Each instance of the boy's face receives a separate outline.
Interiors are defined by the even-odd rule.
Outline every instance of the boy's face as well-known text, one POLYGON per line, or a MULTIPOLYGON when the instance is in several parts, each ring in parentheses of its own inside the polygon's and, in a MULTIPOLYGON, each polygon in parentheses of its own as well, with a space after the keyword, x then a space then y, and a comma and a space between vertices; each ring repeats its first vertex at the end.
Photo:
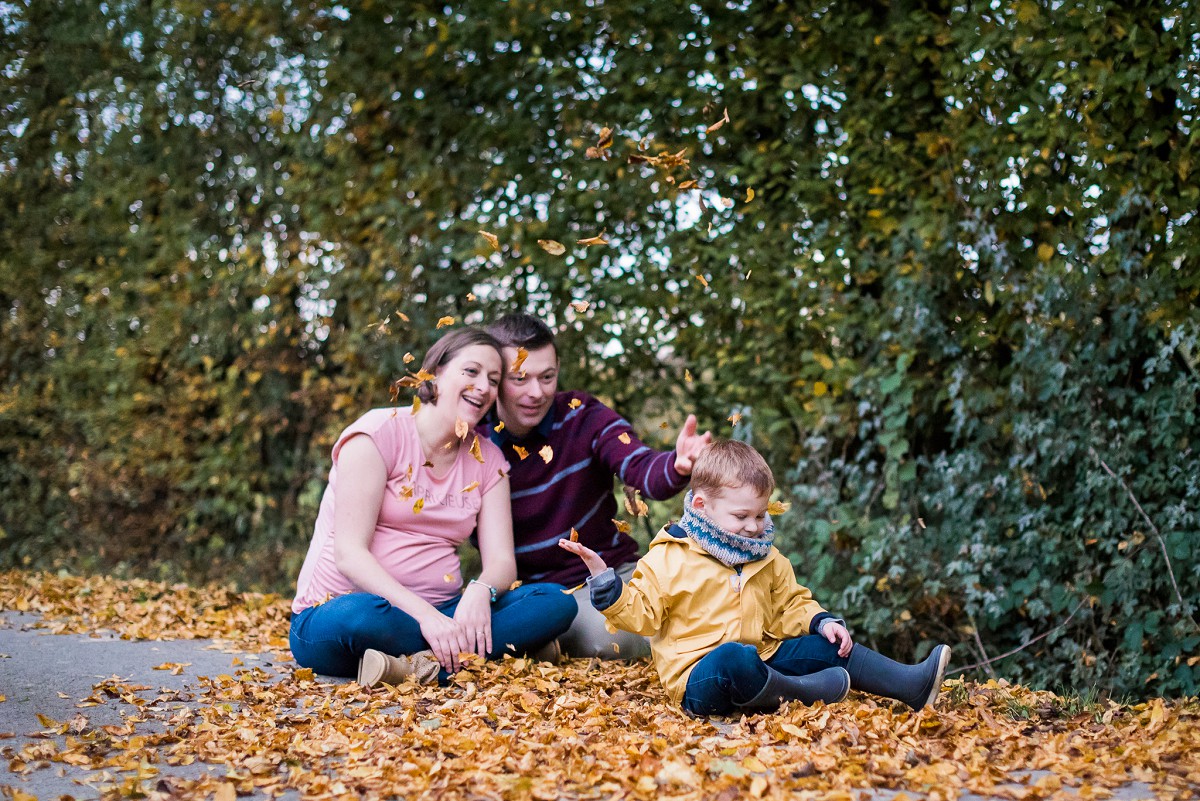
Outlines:
POLYGON ((738 487, 724 488, 718 493, 693 493, 693 507, 703 512, 724 530, 743 536, 757 538, 764 534, 766 513, 769 502, 769 494, 763 494, 748 485, 738 487))

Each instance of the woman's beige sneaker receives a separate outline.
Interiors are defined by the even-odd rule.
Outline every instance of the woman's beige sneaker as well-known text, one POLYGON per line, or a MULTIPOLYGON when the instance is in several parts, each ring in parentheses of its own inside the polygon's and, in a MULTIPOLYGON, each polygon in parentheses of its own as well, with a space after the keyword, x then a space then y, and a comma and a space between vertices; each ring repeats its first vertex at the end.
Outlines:
POLYGON ((436 683, 440 665, 430 650, 421 651, 414 654, 395 657, 374 649, 367 649, 360 660, 357 681, 362 687, 373 688, 382 684, 397 685, 409 677, 414 677, 418 684, 429 685, 436 683))

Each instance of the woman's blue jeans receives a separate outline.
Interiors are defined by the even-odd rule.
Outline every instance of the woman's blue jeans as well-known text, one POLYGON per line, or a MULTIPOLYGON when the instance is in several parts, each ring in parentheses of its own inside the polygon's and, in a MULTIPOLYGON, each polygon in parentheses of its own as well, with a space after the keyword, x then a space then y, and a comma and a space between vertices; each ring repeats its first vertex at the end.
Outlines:
POLYGON ((846 667, 849 660, 837 655, 837 646, 819 635, 807 635, 786 640, 771 658, 763 662, 754 646, 735 642, 724 643, 703 657, 694 667, 689 676, 682 705, 685 711, 697 715, 724 715, 754 699, 767 684, 767 666, 790 677, 808 675, 830 667, 846 667))
MULTIPOLYGON (((396 656, 415 653, 429 648, 416 620, 380 596, 366 593, 350 593, 292 615, 289 640, 292 652, 299 664, 323 675, 355 677, 359 661, 368 648, 396 656)), ((490 660, 506 654, 523 654, 535 651, 568 630, 577 610, 577 602, 558 584, 540 583, 521 586, 504 594, 492 607, 492 651, 486 655, 490 660)), ((442 613, 452 617, 460 600, 460 596, 436 608, 442 613)))

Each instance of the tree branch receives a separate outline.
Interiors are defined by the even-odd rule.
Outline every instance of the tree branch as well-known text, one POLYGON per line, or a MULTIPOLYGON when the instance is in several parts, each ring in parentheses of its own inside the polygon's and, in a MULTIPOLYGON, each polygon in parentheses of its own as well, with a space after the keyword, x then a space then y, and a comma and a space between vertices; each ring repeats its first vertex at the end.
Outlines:
MULTIPOLYGON (((1025 649, 1067 625, 1075 615, 1087 602, 1089 598, 1084 598, 1068 616, 1065 620, 1053 628, 1037 636, 1020 646, 996 657, 989 658, 977 663, 949 671, 946 675, 951 675, 982 667, 986 667, 995 662, 1013 655, 1025 649)), ((994 677, 994 675, 988 666, 988 673, 994 677)), ((977 643, 980 641, 976 632, 977 643)), ((982 643, 979 644, 982 650, 982 643)))

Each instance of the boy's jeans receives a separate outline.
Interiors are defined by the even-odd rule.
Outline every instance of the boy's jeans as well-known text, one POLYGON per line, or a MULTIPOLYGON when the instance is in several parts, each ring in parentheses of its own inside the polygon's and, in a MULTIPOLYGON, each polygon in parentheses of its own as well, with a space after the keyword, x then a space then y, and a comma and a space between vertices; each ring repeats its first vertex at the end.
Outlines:
POLYGON ((697 715, 724 715, 751 701, 766 686, 768 666, 781 673, 792 676, 803 676, 831 667, 845 667, 850 659, 837 656, 837 646, 819 635, 806 635, 784 641, 778 651, 764 664, 753 645, 733 642, 720 645, 700 660, 690 672, 682 704, 685 711, 697 715))
MULTIPOLYGON (((429 648, 416 620, 380 596, 366 593, 350 593, 292 615, 289 640, 292 652, 299 664, 323 675, 355 677, 361 656, 369 648, 394 656, 416 653, 429 648)), ((576 602, 560 585, 543 583, 521 586, 504 594, 492 607, 492 650, 486 658, 496 658, 506 653, 517 655, 535 651, 567 630, 577 610, 576 602)), ((436 608, 451 618, 460 600, 460 596, 436 608)))

